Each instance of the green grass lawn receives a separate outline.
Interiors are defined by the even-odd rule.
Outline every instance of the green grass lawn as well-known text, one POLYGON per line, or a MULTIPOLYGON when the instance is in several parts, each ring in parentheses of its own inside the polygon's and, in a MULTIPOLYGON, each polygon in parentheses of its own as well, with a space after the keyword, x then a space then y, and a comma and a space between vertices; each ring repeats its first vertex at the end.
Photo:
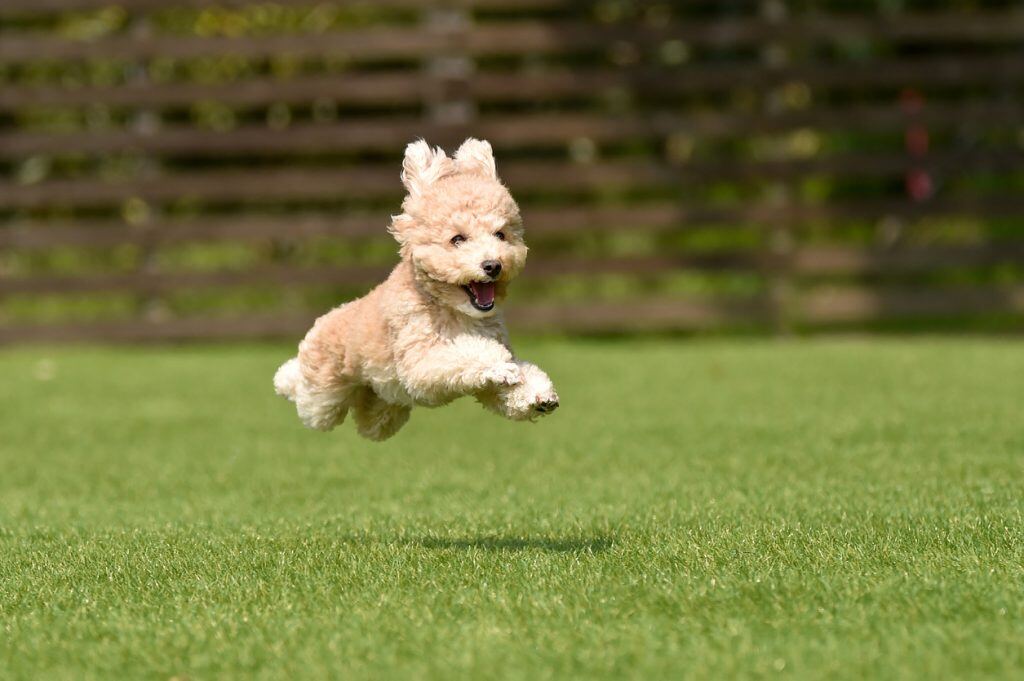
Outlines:
POLYGON ((349 424, 328 435, 302 429, 291 405, 272 395, 270 376, 291 348, 27 349, 0 352, 0 678, 94 679, 618 677, 1021 678, 1024 663, 1024 344, 979 339, 795 342, 533 342, 521 350, 549 370, 561 393, 562 409, 541 424, 507 424, 467 400, 443 409, 416 411, 407 429, 382 446, 359 440, 349 424))

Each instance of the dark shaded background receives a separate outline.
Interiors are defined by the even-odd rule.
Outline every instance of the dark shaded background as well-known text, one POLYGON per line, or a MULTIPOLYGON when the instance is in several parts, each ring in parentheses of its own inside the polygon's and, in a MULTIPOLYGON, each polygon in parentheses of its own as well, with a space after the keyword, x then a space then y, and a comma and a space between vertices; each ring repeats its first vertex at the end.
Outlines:
POLYGON ((450 147, 469 134, 492 141, 500 172, 522 204, 533 254, 509 312, 518 329, 580 332, 897 330, 1016 331, 1022 327, 1022 274, 1024 10, 1019 2, 787 2, 782 0, 706 2, 524 0, 336 2, 220 0, 2 0, 0 15, 0 342, 71 339, 129 340, 295 336, 326 308, 364 292, 385 274, 397 256, 384 228, 401 199, 398 175, 404 144, 418 136, 450 147))

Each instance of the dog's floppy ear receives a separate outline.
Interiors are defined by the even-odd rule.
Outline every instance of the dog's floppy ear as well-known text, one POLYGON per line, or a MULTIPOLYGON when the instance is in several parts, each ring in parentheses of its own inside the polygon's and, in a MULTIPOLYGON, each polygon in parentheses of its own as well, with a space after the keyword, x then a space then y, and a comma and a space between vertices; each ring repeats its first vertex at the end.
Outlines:
POLYGON ((486 141, 468 137, 455 153, 454 158, 460 171, 480 174, 490 178, 497 179, 496 168, 491 145, 486 141))
POLYGON ((439 146, 433 149, 421 139, 407 146, 403 163, 402 180, 410 195, 419 196, 423 194, 429 186, 442 177, 454 172, 454 163, 439 146))
POLYGON ((405 246, 409 232, 415 225, 414 219, 406 213, 391 216, 391 222, 388 227, 388 231, 396 240, 400 245, 405 246))

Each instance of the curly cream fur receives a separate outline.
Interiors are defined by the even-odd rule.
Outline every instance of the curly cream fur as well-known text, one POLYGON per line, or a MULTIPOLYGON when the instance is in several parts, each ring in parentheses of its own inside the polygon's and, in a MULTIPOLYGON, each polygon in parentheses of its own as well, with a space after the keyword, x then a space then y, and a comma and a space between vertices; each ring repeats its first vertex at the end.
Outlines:
POLYGON ((473 395, 487 408, 513 420, 530 420, 555 410, 559 399, 550 380, 542 370, 513 356, 500 310, 509 283, 523 269, 527 253, 518 207, 498 178, 490 144, 469 138, 452 157, 420 140, 407 146, 401 178, 408 192, 400 214, 393 217, 389 230, 399 243, 402 258, 387 280, 362 298, 345 304, 320 317, 300 344, 298 355, 281 366, 274 378, 275 391, 293 401, 304 424, 318 430, 332 430, 352 411, 358 433, 372 440, 383 440, 395 434, 408 420, 412 406, 439 406, 465 395, 473 395), (483 261, 498 261, 503 267, 495 282, 495 303, 492 310, 481 310, 472 304, 464 286, 488 278, 481 269, 483 261), (465 237, 460 244, 451 243, 454 235, 465 237))

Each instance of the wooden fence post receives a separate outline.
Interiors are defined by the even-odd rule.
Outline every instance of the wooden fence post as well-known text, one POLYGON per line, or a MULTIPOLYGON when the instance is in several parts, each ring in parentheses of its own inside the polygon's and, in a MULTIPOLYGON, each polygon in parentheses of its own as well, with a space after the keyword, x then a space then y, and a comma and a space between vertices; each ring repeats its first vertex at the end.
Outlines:
MULTIPOLYGON (((790 335, 793 331, 794 287, 792 265, 795 237, 785 206, 791 202, 796 182, 794 178, 772 179, 768 183, 765 194, 777 217, 770 218, 764 236, 764 246, 770 315, 773 331, 780 336, 790 335)), ((761 58, 768 70, 785 68, 792 59, 792 50, 788 40, 777 39, 764 43, 761 58)), ((770 23, 781 26, 788 20, 789 10, 784 0, 760 0, 761 15, 770 23)), ((785 82, 763 92, 763 114, 768 117, 778 116, 783 113, 785 82)))
MULTIPOLYGON (((136 271, 142 275, 153 274, 157 269, 154 224, 158 222, 160 208, 154 207, 152 203, 141 199, 130 198, 122 207, 122 218, 136 231, 139 250, 136 271)), ((142 284, 138 291, 137 303, 144 319, 154 322, 165 321, 169 314, 167 306, 159 292, 142 284)), ((157 132, 161 124, 159 111, 146 105, 136 110, 130 122, 131 128, 140 135, 152 135, 157 132)), ((151 153, 140 152, 137 158, 139 174, 149 178, 160 174, 160 159, 151 153)), ((149 15, 140 14, 133 17, 129 25, 129 31, 135 39, 145 39, 151 36, 153 28, 149 15)), ((134 85, 145 85, 149 80, 148 61, 144 56, 131 63, 128 81, 134 85)))
POLYGON ((430 127, 442 129, 442 139, 435 143, 452 144, 457 142, 459 134, 476 116, 476 109, 469 92, 469 82, 475 67, 474 61, 467 53, 464 47, 467 36, 472 27, 472 11, 464 7, 448 6, 438 3, 426 10, 424 17, 426 30, 441 37, 445 47, 429 56, 425 64, 426 79, 429 84, 426 94, 425 111, 430 127))

